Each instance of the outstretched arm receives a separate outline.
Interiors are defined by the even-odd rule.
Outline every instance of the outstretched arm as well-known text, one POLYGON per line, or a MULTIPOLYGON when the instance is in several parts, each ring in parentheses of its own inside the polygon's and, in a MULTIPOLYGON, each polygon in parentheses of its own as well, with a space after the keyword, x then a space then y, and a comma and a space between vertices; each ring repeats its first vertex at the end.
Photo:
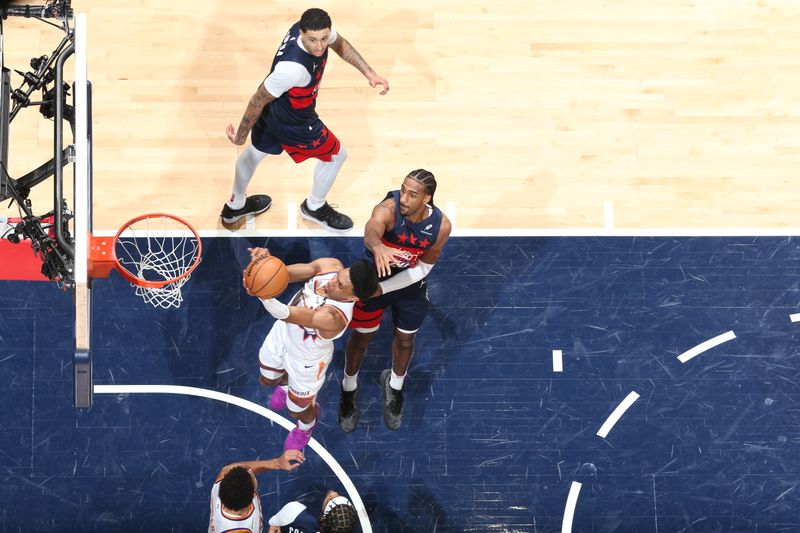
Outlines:
POLYGON ((395 220, 395 207, 393 199, 388 199, 375 206, 364 230, 364 241, 365 247, 373 253, 378 276, 382 277, 391 274, 391 269, 390 265, 394 262, 394 251, 383 244, 382 238, 385 232, 392 229, 395 220))
POLYGON ((246 141, 249 134, 262 112, 266 105, 276 99, 270 94, 262 82, 257 90, 251 97, 239 126, 238 130, 234 130, 233 124, 229 124, 226 129, 226 135, 233 144, 238 145, 243 145, 246 141))
POLYGON ((246 461, 232 463, 223 467, 217 476, 217 480, 221 479, 231 469, 235 467, 240 466, 250 471, 254 474, 259 474, 271 470, 283 470, 290 471, 294 470, 300 466, 304 460, 304 454, 297 450, 287 450, 278 458, 268 460, 246 461))
MULTIPOLYGON (((287 265, 287 270, 289 274, 289 282, 305 281, 317 275, 322 273, 341 270, 343 266, 340 260, 333 258, 321 258, 308 263, 300 263, 287 265)), ((267 248, 256 247, 246 249, 251 255, 251 262, 262 257, 267 257, 272 255, 267 248)))
POLYGON ((330 46, 342 59, 353 66, 363 74, 368 80, 371 87, 375 87, 380 84, 383 89, 379 94, 384 95, 389 91, 389 85, 387 80, 379 75, 370 67, 366 61, 352 45, 351 43, 344 38, 341 34, 337 32, 337 38, 330 46))
POLYGON ((428 275, 439 258, 442 250, 449 237, 452 228, 451 223, 445 215, 442 215, 443 218, 441 223, 439 232, 434 246, 421 255, 416 266, 405 270, 390 278, 379 283, 381 292, 383 294, 401 289, 419 281, 428 275))

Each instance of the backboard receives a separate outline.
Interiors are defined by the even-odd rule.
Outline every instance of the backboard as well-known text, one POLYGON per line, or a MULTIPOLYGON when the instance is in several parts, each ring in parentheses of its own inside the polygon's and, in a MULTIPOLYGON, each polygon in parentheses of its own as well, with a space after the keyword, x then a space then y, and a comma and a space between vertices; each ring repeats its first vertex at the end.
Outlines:
POLYGON ((9 132, 10 92, 10 75, 4 64, 3 35, 0 33, 0 81, 1 85, 0 90, 0 165, 3 165, 0 169, 0 199, 5 199, 8 195, 7 189, 8 147, 9 132))
POLYGON ((91 283, 88 274, 89 267, 88 262, 89 235, 92 230, 92 178, 91 155, 91 89, 87 77, 87 19, 85 14, 76 14, 74 25, 74 61, 75 65, 74 102, 75 113, 74 178, 74 256, 75 328, 74 379, 73 399, 75 407, 88 408, 92 403, 91 317, 92 312, 91 283))

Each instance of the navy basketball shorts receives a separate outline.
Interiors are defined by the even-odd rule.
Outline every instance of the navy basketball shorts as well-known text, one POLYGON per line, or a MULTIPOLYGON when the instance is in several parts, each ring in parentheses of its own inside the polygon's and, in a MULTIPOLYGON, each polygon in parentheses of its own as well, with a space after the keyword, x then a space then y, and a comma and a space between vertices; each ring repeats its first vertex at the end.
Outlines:
POLYGON ((429 303, 425 279, 405 288, 363 301, 356 302, 349 328, 361 330, 365 332, 377 330, 381 322, 385 309, 391 308, 394 327, 405 333, 415 333, 420 327, 427 313, 429 303))
POLYGON ((262 115, 252 129, 251 138, 254 147, 262 152, 270 154, 280 154, 285 150, 297 164, 311 158, 315 158, 325 162, 330 162, 333 156, 339 153, 341 146, 340 142, 333 132, 328 129, 321 120, 317 119, 311 122, 297 125, 288 125, 282 124, 271 118, 262 115))

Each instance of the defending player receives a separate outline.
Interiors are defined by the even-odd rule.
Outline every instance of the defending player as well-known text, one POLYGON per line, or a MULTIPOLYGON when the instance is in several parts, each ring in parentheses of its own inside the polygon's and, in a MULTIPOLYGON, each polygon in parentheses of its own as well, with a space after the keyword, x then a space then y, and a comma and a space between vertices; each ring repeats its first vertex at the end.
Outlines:
POLYGON ((378 329, 385 309, 391 307, 394 327, 392 346, 392 368, 383 371, 380 380, 382 390, 384 422, 389 429, 397 430, 402 422, 403 384, 414 349, 414 339, 427 313, 428 303, 426 278, 438 259, 451 231, 451 221, 432 203, 437 183, 432 172, 419 168, 406 176, 399 190, 389 192, 384 200, 374 208, 364 232, 365 257, 375 265, 380 279, 381 295, 357 303, 350 327, 354 329, 347 342, 345 374, 343 379, 339 410, 339 423, 343 430, 349 432, 356 428, 359 416, 357 401, 357 376, 368 346, 378 329))
POLYGON ((329 205, 325 199, 347 157, 347 152, 332 131, 326 127, 315 111, 316 99, 328 57, 328 47, 332 49, 345 61, 360 71, 372 87, 382 85, 381 95, 388 93, 389 87, 387 80, 376 73, 350 43, 333 28, 329 15, 321 9, 313 8, 303 13, 300 20, 290 28, 274 57, 270 73, 251 98, 238 128, 228 125, 226 134, 231 142, 243 146, 252 128, 252 144, 243 151, 237 160, 232 196, 223 208, 221 217, 224 224, 229 225, 249 214, 258 214, 270 208, 271 198, 266 195, 246 196, 246 190, 259 163, 269 154, 280 154, 285 150, 297 164, 311 157, 319 160, 315 168, 311 193, 300 205, 301 216, 331 231, 342 232, 353 228, 352 220, 329 205))

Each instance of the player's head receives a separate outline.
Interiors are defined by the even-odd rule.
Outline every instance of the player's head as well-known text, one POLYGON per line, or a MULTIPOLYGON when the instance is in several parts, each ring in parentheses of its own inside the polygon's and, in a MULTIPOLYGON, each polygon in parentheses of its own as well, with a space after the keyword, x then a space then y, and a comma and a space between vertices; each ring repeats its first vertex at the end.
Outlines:
POLYGON ((325 288, 329 297, 335 300, 342 301, 348 301, 365 300, 374 294, 378 287, 378 283, 376 271, 363 261, 356 261, 348 268, 340 270, 333 279, 326 284, 325 288))
POLYGON ((328 45, 328 41, 330 37, 332 24, 330 16, 324 10, 317 8, 312 8, 305 11, 302 15, 300 21, 301 41, 306 51, 313 55, 318 57, 323 55, 328 45))
POLYGON ((349 533, 355 530, 358 520, 358 516, 356 511, 351 502, 346 497, 338 495, 335 491, 329 491, 323 502, 323 512, 320 522, 320 533, 349 533))
POLYGON ((252 474, 246 469, 240 466, 237 466, 230 469, 221 480, 219 490, 219 496, 220 500, 225 507, 233 511, 239 511, 248 507, 251 503, 253 499, 255 491, 255 486, 252 474))
POLYGON ((404 180, 400 192, 400 211, 402 216, 411 217, 421 214, 428 204, 433 205, 433 199, 437 184, 433 173, 424 169, 418 169, 409 173, 404 180))

